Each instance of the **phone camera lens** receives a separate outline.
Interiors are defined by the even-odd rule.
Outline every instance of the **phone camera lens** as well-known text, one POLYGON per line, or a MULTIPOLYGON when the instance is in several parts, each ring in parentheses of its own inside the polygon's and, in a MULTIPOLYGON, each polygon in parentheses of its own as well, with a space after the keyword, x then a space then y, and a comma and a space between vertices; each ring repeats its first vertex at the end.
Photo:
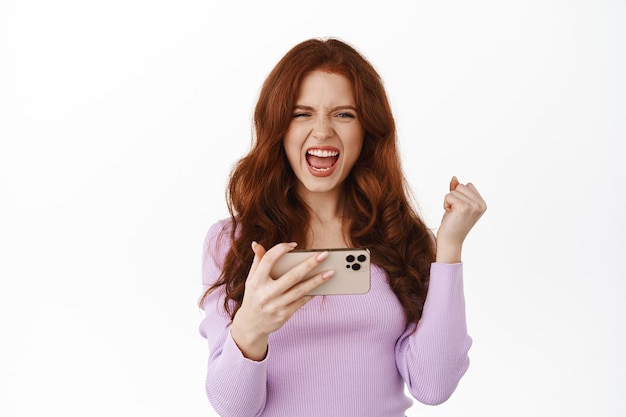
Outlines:
POLYGON ((356 263, 352 265, 352 269, 356 271, 358 271, 360 269, 361 265, 357 263, 356 263))
POLYGON ((366 256, 364 255, 359 255, 357 259, 360 262, 365 262, 366 258, 366 256))
POLYGON ((353 255, 349 255, 346 257, 346 261, 350 263, 354 262, 355 261, 355 257, 353 255))

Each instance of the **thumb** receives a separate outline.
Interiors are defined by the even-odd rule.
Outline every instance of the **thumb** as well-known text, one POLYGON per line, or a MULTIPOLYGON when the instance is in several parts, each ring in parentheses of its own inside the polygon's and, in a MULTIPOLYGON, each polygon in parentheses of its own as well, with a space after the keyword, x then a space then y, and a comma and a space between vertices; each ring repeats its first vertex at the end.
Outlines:
POLYGON ((265 248, 260 244, 255 241, 253 241, 251 245, 253 251, 255 256, 254 257, 253 262, 250 269, 250 274, 253 274, 266 252, 265 248))
POLYGON ((459 182, 456 176, 453 176, 450 182, 450 183, 449 187, 450 191, 454 191, 459 184, 459 182))

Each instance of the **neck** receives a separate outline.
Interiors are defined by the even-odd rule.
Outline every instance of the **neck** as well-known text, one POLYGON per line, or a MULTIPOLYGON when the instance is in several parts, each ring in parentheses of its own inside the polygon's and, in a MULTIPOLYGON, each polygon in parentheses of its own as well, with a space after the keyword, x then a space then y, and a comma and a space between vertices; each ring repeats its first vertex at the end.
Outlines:
POLYGON ((311 192, 307 191, 299 192, 300 196, 307 206, 310 212, 312 219, 316 219, 323 224, 329 221, 332 222, 343 219, 343 208, 344 204, 343 197, 338 189, 327 192, 311 192))
POLYGON ((346 239, 346 233, 343 212, 344 202, 340 192, 333 191, 326 193, 301 193, 300 196, 307 205, 310 213, 309 231, 306 244, 307 248, 335 248, 348 246, 350 239, 346 239))

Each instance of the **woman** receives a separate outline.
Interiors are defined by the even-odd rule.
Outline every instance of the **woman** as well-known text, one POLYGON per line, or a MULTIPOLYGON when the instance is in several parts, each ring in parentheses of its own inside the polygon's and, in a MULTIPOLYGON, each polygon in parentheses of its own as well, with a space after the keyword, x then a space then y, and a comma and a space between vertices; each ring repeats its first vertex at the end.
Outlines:
POLYGON ((411 206, 397 150, 395 124, 381 79, 369 62, 350 46, 336 39, 321 40, 311 39, 296 46, 283 57, 265 80, 254 114, 256 140, 250 152, 235 167, 230 177, 228 199, 231 217, 212 225, 205 240, 203 272, 204 295, 201 302, 206 314, 199 330, 208 341, 210 351, 206 388, 209 400, 220 416, 403 416, 411 401, 405 394, 405 384, 412 396, 423 403, 438 404, 450 397, 468 366, 471 341, 466 329, 461 258, 463 240, 487 207, 475 187, 453 178, 444 201, 445 214, 435 238, 411 206), (311 257, 281 277, 269 277, 273 263, 296 246, 300 249, 366 247, 372 252, 371 287, 367 294, 314 297, 305 295, 334 276, 331 269, 304 280, 305 275, 327 257, 328 251, 311 257))

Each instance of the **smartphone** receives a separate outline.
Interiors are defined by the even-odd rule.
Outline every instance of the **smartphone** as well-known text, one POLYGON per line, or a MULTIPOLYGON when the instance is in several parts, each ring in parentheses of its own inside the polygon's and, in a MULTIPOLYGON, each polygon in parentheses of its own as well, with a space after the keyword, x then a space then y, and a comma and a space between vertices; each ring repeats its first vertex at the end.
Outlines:
POLYGON ((367 293, 370 289, 370 253, 368 249, 362 248, 340 248, 334 249, 296 250, 287 253, 279 258, 274 265, 270 273, 271 277, 278 278, 303 261, 317 253, 328 251, 329 255, 324 261, 308 274, 307 279, 329 269, 335 270, 335 274, 326 282, 313 290, 307 295, 326 295, 359 294, 367 293))

